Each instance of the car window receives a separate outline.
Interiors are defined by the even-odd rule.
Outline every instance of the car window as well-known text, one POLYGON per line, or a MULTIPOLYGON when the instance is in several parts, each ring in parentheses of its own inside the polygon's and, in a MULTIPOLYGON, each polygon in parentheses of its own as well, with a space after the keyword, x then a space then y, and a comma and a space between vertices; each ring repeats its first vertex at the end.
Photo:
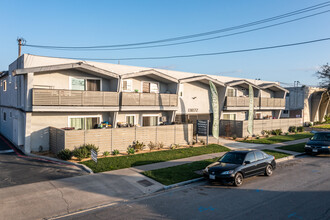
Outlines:
POLYGON ((264 157, 263 153, 259 151, 255 151, 255 155, 257 160, 261 160, 265 158, 264 157))
POLYGON ((245 160, 245 161, 249 161, 252 162, 256 161, 255 156, 253 152, 251 152, 247 154, 245 160))
POLYGON ((330 133, 317 133, 310 139, 314 140, 321 141, 329 141, 330 139, 330 133))
POLYGON ((266 153, 262 151, 259 151, 264 155, 264 158, 266 158, 270 156, 266 153))
POLYGON ((219 161, 223 163, 242 164, 243 163, 245 154, 241 153, 233 152, 229 152, 225 154, 219 161))

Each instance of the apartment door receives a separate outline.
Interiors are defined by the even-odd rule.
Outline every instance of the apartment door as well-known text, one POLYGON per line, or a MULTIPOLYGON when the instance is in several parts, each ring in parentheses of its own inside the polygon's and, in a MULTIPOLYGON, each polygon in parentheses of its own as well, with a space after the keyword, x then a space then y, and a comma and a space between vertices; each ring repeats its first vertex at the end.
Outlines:
POLYGON ((143 86, 142 91, 144 93, 150 93, 150 83, 148 82, 143 82, 143 86))
POLYGON ((142 126, 157 126, 158 124, 158 116, 143 116, 142 119, 142 126))

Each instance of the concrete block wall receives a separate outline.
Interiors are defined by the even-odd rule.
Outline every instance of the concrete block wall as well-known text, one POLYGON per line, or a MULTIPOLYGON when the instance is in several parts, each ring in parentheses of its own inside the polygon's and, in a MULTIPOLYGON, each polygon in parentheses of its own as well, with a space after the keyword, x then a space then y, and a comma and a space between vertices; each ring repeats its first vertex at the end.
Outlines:
POLYGON ((153 126, 147 127, 118 128, 108 129, 77 130, 66 130, 50 127, 50 149, 52 153, 57 153, 65 148, 71 150, 84 144, 94 144, 99 147, 100 151, 99 152, 101 155, 105 150, 110 152, 116 149, 122 152, 126 152, 127 148, 132 145, 134 141, 143 142, 146 146, 150 141, 154 142, 162 142, 165 146, 169 146, 172 144, 182 144, 180 145, 191 143, 193 139, 193 124, 181 124, 179 125, 153 126))

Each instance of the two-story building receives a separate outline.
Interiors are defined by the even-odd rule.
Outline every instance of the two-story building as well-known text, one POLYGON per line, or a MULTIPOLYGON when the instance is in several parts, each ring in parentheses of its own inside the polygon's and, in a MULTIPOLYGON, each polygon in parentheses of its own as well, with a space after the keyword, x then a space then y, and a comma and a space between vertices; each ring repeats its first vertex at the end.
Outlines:
POLYGON ((0 124, 0 132, 12 142, 26 152, 49 150, 49 127, 82 130, 92 129, 101 127, 154 126, 176 123, 193 123, 197 120, 213 120, 210 93, 210 81, 214 84, 218 92, 220 119, 234 121, 247 119, 249 107, 248 89, 251 84, 254 92, 255 119, 277 119, 284 108, 284 98, 287 91, 277 83, 258 80, 252 80, 175 71, 123 65, 38 56, 24 54, 11 64, 8 71, 3 72, 0 76, 1 83, 0 98, 1 117, 0 124))

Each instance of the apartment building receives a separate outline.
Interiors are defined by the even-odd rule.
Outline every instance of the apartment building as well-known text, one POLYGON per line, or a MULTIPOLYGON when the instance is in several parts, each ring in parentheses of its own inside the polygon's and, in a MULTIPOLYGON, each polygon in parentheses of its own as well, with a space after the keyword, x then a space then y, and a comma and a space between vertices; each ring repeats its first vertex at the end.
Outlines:
POLYGON ((209 82, 213 82, 218 91, 220 119, 224 120, 243 121, 247 119, 249 106, 248 87, 252 85, 254 93, 255 119, 278 119, 285 106, 284 98, 288 91, 275 82, 227 77, 132 66, 47 57, 24 54, 9 65, 9 69, 1 74, 0 103, 1 111, 0 132, 12 142, 26 152, 49 150, 49 127, 84 130, 106 127, 116 128, 134 126, 149 126, 168 125, 174 123, 193 123, 197 120, 212 120, 213 111, 211 106, 209 82))

